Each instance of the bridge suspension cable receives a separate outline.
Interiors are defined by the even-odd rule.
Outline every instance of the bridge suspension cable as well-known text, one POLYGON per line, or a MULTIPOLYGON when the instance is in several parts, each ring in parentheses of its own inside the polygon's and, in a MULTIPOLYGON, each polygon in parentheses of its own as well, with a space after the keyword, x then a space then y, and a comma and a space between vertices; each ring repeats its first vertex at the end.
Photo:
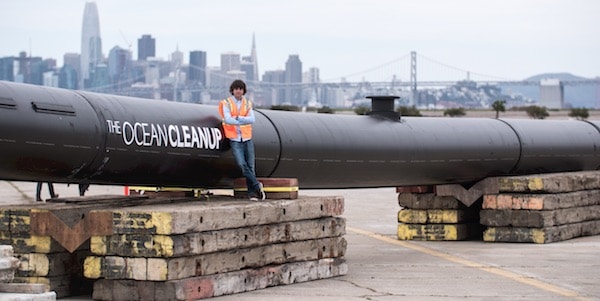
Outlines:
MULTIPOLYGON (((341 81, 342 79, 346 79, 359 76, 364 76, 375 71, 379 71, 385 68, 390 69, 389 66, 397 66, 400 62, 410 60, 410 53, 392 60, 370 68, 345 75, 340 77, 323 80, 323 82, 337 81, 341 81)), ((403 71, 398 68, 397 71, 403 71)), ((392 67, 391 69, 397 69, 392 67)), ((400 72, 395 72, 398 73, 400 72)))
POLYGON ((516 80, 487 74, 475 72, 467 70, 444 63, 430 58, 423 55, 418 54, 417 56, 419 59, 423 59, 430 62, 444 67, 470 75, 474 75, 482 77, 489 79, 504 81, 514 81, 516 80))

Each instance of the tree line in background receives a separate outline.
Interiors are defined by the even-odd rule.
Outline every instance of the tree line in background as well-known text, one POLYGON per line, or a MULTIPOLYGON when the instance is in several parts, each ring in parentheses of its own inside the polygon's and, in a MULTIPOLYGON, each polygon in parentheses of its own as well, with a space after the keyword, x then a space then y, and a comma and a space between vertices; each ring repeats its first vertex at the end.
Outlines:
MULTIPOLYGON (((547 109, 543 107, 532 105, 533 106, 519 107, 511 108, 514 110, 518 110, 525 111, 528 116, 534 119, 544 119, 549 116, 547 109)), ((589 112, 587 108, 573 108, 570 110, 569 117, 575 118, 579 120, 586 120, 589 116, 589 112)), ((507 111, 505 107, 506 100, 497 100, 492 103, 492 108, 496 113, 496 118, 499 118, 499 113, 507 111)))
MULTIPOLYGON (((514 111, 525 111, 530 118, 537 119, 544 119, 550 115, 546 107, 533 106, 517 107, 510 108, 514 111)), ((402 116, 422 116, 421 112, 414 106, 401 106, 395 110, 402 116)), ((584 120, 589 118, 589 112, 587 108, 571 108, 568 116, 580 120, 584 120)), ((500 112, 506 112, 506 100, 495 100, 492 105, 492 110, 496 112, 496 118, 499 118, 500 112)), ((446 109, 443 113, 444 116, 455 117, 465 116, 466 112, 463 107, 446 109)), ((270 107, 271 110, 296 111, 301 111, 304 110, 300 107, 292 105, 275 105, 270 107)), ((315 111, 318 113, 334 114, 336 112, 332 108, 325 106, 321 108, 307 108, 306 111, 315 111)), ((354 109, 354 113, 358 115, 367 115, 371 109, 369 106, 359 106, 354 109)))

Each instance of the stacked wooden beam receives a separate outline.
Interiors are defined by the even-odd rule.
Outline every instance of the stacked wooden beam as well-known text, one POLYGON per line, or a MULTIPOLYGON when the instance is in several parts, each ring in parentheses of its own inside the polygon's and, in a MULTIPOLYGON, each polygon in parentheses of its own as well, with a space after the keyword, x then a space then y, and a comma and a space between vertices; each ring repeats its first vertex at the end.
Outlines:
POLYGON ((397 187, 398 201, 401 208, 398 213, 398 229, 397 234, 399 240, 463 240, 478 237, 480 237, 482 231, 478 222, 479 202, 469 207, 459 201, 456 197, 448 196, 440 196, 435 193, 435 186, 411 186, 409 187, 397 187))
POLYGON ((20 264, 19 259, 15 257, 13 247, 9 245, 0 245, 0 300, 19 300, 42 301, 52 301, 56 300, 56 293, 49 291, 49 286, 42 284, 34 284, 14 283, 15 274, 19 268, 20 264))
POLYGON ((484 196, 481 214, 481 223, 487 227, 483 237, 484 241, 495 242, 510 242, 549 243, 583 236, 600 234, 600 171, 586 172, 558 173, 553 174, 509 177, 498 178, 499 193, 484 196))
POLYGON ((19 264, 19 260, 14 256, 14 252, 12 246, 8 245, 0 245, 0 283, 9 283, 13 281, 15 272, 19 264))
POLYGON ((91 255, 84 260, 84 276, 94 280, 93 300, 193 300, 248 291, 273 286, 327 278, 347 274, 347 267, 344 256, 346 250, 345 231, 345 220, 339 216, 343 211, 343 199, 339 197, 302 197, 295 200, 271 200, 256 202, 236 200, 232 197, 210 197, 209 201, 180 202, 158 205, 129 207, 112 210, 113 235, 91 236, 91 255))
MULTIPOLYGON (((15 272, 13 283, 34 284, 43 284, 49 291, 53 291, 58 298, 67 296, 90 293, 92 288, 92 281, 84 279, 82 266, 83 260, 89 253, 89 242, 69 251, 49 236, 32 234, 32 229, 31 225, 32 215, 44 211, 58 208, 56 204, 42 203, 23 205, 0 208, 0 244, 9 245, 14 248, 14 256, 19 259, 20 263, 18 268, 15 272)), ((81 211, 77 210, 77 214, 72 213, 78 217, 81 211)))

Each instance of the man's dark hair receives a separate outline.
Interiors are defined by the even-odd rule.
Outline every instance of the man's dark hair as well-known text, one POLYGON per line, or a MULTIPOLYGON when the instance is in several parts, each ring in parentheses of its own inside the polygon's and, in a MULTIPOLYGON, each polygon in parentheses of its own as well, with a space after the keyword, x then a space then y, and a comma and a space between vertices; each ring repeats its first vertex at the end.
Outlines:
POLYGON ((239 88, 243 89, 244 94, 246 94, 246 85, 244 82, 244 81, 238 79, 233 81, 230 87, 230 92, 233 96, 233 93, 234 89, 239 88))

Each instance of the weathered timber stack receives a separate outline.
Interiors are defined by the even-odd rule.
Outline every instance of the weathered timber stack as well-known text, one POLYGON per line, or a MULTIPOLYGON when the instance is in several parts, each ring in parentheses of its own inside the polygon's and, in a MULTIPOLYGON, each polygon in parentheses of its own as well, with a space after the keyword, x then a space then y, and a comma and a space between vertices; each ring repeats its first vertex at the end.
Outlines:
POLYGON ((397 187, 398 201, 401 208, 398 213, 398 226, 397 235, 399 240, 447 240, 452 241, 468 239, 481 236, 481 228, 478 221, 478 217, 480 202, 470 207, 464 204, 455 197, 451 196, 441 196, 436 194, 435 190, 436 186, 412 186, 410 187, 397 187))
POLYGON ((40 301, 52 301, 56 300, 56 293, 49 291, 48 285, 42 284, 35 284, 13 283, 16 271, 18 270, 20 263, 19 259, 15 257, 13 247, 9 245, 0 245, 0 300, 17 300, 40 301))
POLYGON ((600 234, 600 171, 574 172, 486 178, 467 188, 457 184, 426 186, 397 187, 398 198, 401 209, 398 214, 398 240, 461 240, 480 237, 489 242, 512 242, 545 243, 560 241, 582 236, 600 234))
POLYGON ((191 300, 258 289, 265 287, 333 277, 348 273, 344 255, 346 250, 345 231, 345 220, 340 217, 345 206, 342 197, 307 197, 294 200, 269 200, 261 202, 238 200, 230 196, 205 196, 201 198, 179 197, 117 196, 111 195, 54 199, 52 202, 0 207, 0 243, 12 246, 19 261, 13 281, 30 288, 35 287, 51 290, 59 297, 92 293, 95 300, 191 300))
POLYGON ((14 256, 20 260, 19 268, 15 271, 14 283, 33 284, 44 284, 59 297, 90 293, 92 288, 92 281, 83 278, 83 259, 89 255, 89 236, 85 237, 84 228, 74 232, 69 231, 72 227, 77 230, 77 225, 81 226, 79 220, 94 208, 99 208, 96 204, 81 205, 62 203, 44 203, 40 202, 27 205, 15 205, 8 207, 0 207, 0 243, 14 247, 14 256), (59 217, 64 217, 62 221, 59 217))
POLYGON ((547 243, 561 241, 577 237, 600 234, 600 171, 586 172, 558 173, 553 174, 509 177, 498 178, 499 193, 484 195, 481 213, 481 223, 487 227, 483 236, 484 241, 495 242, 510 242, 547 243))
POLYGON ((345 231, 345 220, 339 216, 343 211, 344 205, 342 197, 304 197, 294 200, 272 200, 253 202, 226 197, 210 197, 209 201, 178 202, 166 205, 153 205, 129 207, 111 211, 113 234, 92 236, 90 245, 93 255, 85 259, 84 274, 87 278, 94 279, 93 300, 193 300, 254 290, 274 286, 327 278, 347 274, 347 267, 344 256, 346 250, 345 231))

